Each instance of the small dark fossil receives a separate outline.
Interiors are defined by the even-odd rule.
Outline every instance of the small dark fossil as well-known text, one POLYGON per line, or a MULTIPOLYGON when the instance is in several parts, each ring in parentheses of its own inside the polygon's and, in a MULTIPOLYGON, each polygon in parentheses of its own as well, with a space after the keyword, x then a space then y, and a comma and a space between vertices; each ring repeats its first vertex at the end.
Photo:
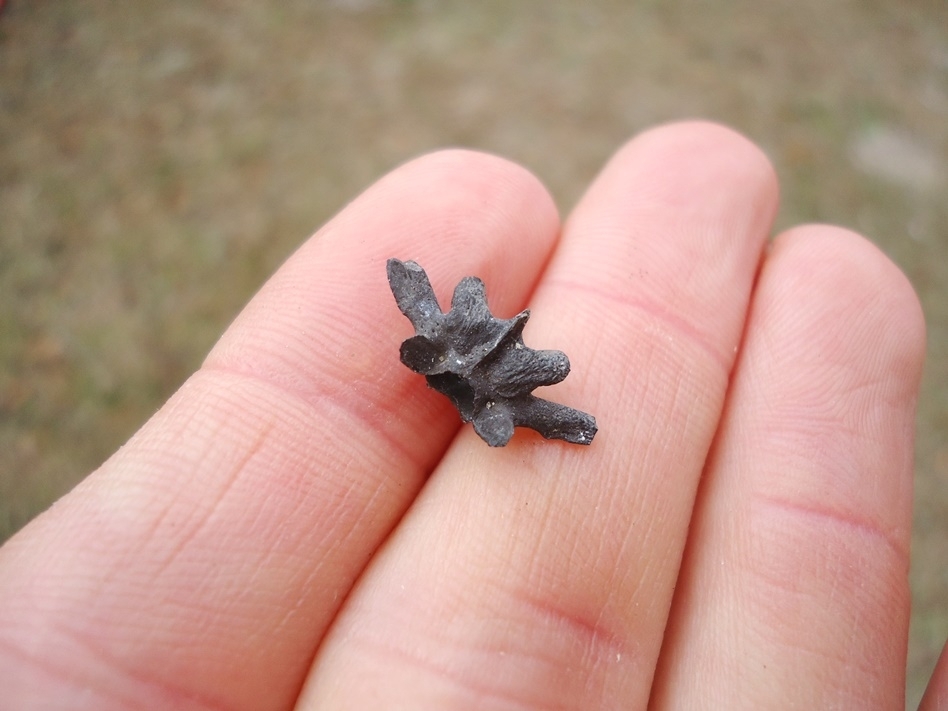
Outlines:
POLYGON ((537 351, 524 346, 521 333, 529 317, 527 309, 507 321, 494 317, 487 306, 484 282, 476 277, 465 277, 455 288, 450 312, 442 312, 425 271, 416 262, 393 259, 387 262, 388 280, 398 306, 415 328, 416 335, 404 341, 400 348, 401 361, 414 372, 425 375, 429 386, 451 399, 465 422, 472 422, 476 433, 491 446, 504 446, 512 437, 515 425, 532 428, 548 439, 560 439, 579 444, 589 445, 597 431, 595 418, 583 412, 530 395, 535 387, 561 382, 570 373, 569 361, 564 353, 553 350, 537 351))

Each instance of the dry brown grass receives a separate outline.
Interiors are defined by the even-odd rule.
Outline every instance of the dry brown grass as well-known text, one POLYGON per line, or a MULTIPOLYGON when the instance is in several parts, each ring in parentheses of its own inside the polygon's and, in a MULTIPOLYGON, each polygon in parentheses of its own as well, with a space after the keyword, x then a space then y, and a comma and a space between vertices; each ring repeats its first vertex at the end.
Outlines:
POLYGON ((777 166, 785 189, 780 225, 803 220, 849 224, 874 238, 906 271, 923 299, 929 323, 930 349, 919 418, 916 524, 912 578, 915 599, 910 666, 910 702, 916 699, 948 629, 948 204, 948 8, 943 1, 820 0, 647 2, 534 0, 518 3, 343 0, 276 3, 166 0, 130 3, 14 1, 0 18, 0 541, 65 491, 134 431, 196 366, 222 329, 275 266, 309 233, 376 176, 412 155, 455 143, 497 152, 524 163, 545 180, 566 211, 609 152, 636 131, 663 120, 700 115, 733 124, 764 146, 777 166))

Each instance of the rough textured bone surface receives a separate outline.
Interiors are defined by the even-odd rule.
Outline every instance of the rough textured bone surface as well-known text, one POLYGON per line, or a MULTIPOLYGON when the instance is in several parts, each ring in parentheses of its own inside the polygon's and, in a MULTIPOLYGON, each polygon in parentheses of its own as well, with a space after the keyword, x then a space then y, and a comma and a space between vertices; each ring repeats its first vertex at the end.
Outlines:
POLYGON ((401 343, 401 362, 415 372, 424 375, 431 387, 451 399, 465 422, 471 422, 479 436, 491 446, 504 446, 510 440, 517 425, 532 428, 548 439, 559 439, 578 444, 590 445, 597 430, 595 418, 583 412, 536 397, 530 394, 535 387, 561 382, 571 370, 566 354, 553 350, 537 351, 524 346, 522 332, 530 313, 526 309, 509 320, 497 319, 488 309, 484 283, 477 277, 465 277, 455 288, 450 311, 442 313, 425 271, 416 262, 392 259, 387 262, 388 281, 398 306, 415 328, 416 335, 401 343))

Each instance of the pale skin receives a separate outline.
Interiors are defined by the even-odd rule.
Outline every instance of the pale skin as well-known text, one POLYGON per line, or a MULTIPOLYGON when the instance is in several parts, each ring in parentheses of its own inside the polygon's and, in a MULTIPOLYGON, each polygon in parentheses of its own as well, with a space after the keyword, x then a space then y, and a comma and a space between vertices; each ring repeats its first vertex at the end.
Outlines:
MULTIPOLYGON (((459 150, 413 160, 379 181, 312 238, 270 279, 177 394, 102 467, 0 549, 0 685, 11 708, 286 709, 900 709, 904 707, 914 410, 924 349, 924 322, 914 291, 899 270, 864 238, 838 227, 800 226, 768 240, 779 197, 773 169, 758 148, 722 126, 687 122, 642 133, 614 155, 562 227, 550 197, 534 176, 504 159, 459 150), (504 449, 489 448, 452 412, 451 404, 398 362, 398 345, 413 332, 389 293, 384 264, 390 256, 423 264, 444 306, 460 277, 477 274, 485 281, 492 312, 504 318, 531 307, 525 341, 533 348, 558 348, 569 354, 573 373, 542 396, 595 414, 600 430, 591 447, 545 441, 522 429, 504 449)), ((942 661, 922 707, 948 709, 948 663, 942 661)))

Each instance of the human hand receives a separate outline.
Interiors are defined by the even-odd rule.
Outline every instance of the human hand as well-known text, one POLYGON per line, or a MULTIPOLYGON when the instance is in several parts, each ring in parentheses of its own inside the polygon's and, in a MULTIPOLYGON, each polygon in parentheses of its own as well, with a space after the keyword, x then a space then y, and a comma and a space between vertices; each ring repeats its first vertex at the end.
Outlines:
MULTIPOLYGON (((379 181, 304 245, 260 291, 181 390, 99 470, 0 549, 0 684, 7 708, 300 709, 469 709, 902 708, 906 653, 914 407, 924 346, 923 317, 908 281, 876 248, 854 234, 827 226, 799 226, 764 247, 777 204, 776 180, 765 157, 745 140, 717 126, 692 122, 646 132, 616 154, 561 229, 550 197, 527 172, 500 159, 455 150, 420 158, 379 181), (574 372, 543 396, 596 415, 600 431, 590 448, 549 441, 520 429, 505 449, 489 448, 457 420, 449 402, 398 362, 398 345, 413 331, 394 303, 384 275, 386 258, 415 259, 427 269, 443 306, 463 275, 483 277, 493 313, 507 318, 531 301, 527 345, 565 350, 574 372)), ((948 668, 943 664, 931 687, 927 709, 948 708, 948 668)))

